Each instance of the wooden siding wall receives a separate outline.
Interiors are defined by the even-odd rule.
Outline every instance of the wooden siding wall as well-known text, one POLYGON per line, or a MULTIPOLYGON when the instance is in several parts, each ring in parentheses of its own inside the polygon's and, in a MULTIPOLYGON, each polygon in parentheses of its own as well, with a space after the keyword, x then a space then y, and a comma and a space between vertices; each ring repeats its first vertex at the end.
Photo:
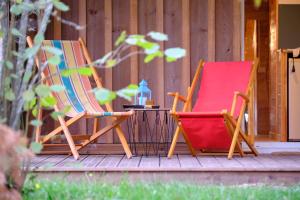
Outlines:
MULTIPOLYGON (((179 91, 186 96, 186 89, 190 84, 199 61, 201 59, 212 61, 225 61, 240 60, 240 0, 85 0, 64 0, 70 7, 70 11, 65 13, 61 13, 62 18, 82 25, 86 25, 84 30, 77 30, 63 23, 56 21, 50 23, 47 34, 47 39, 77 39, 80 35, 86 42, 93 59, 99 58, 109 51, 113 48, 113 43, 121 32, 125 30, 130 34, 145 34, 150 31, 156 31, 165 32, 169 37, 170 40, 161 45, 166 48, 171 47, 184 47, 187 51, 187 57, 174 63, 166 63, 162 59, 158 59, 148 64, 143 63, 143 57, 132 57, 115 68, 106 70, 98 70, 106 87, 116 90, 125 86, 131 83, 137 83, 142 79, 147 80, 153 93, 153 97, 156 103, 163 107, 171 107, 172 99, 165 94, 170 91, 179 91)), ((125 100, 119 99, 113 102, 113 106, 115 110, 122 110, 122 104, 127 103, 125 100)), ((105 141, 109 143, 117 141, 109 135, 105 141)), ((81 122, 80 129, 86 129, 85 122, 81 122)), ((91 130, 92 123, 88 122, 87 129, 91 130)))
POLYGON ((270 100, 269 96, 270 88, 269 79, 270 63, 269 40, 270 42, 269 31, 270 24, 269 21, 269 2, 264 1, 259 9, 255 7, 252 0, 245 0, 245 21, 247 24, 247 20, 256 20, 257 28, 257 55, 259 59, 259 63, 257 75, 257 87, 256 85, 257 91, 256 90, 257 98, 257 130, 258 134, 268 135, 270 130, 270 100))

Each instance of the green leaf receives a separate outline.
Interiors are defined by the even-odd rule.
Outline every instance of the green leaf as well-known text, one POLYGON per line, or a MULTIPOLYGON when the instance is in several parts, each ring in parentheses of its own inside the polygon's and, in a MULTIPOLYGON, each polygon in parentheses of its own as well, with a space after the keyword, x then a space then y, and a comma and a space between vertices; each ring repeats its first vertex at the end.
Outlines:
POLYGON ((79 67, 81 68, 67 69, 63 70, 60 72, 62 76, 66 77, 70 76, 75 73, 79 73, 81 75, 91 76, 92 74, 92 69, 88 67, 79 67))
POLYGON ((31 101, 35 98, 35 94, 34 94, 33 90, 29 89, 31 90, 26 90, 23 94, 23 98, 25 102, 27 102, 31 101))
POLYGON ((50 86, 51 91, 56 92, 60 92, 65 90, 65 86, 61 85, 54 85, 50 86))
POLYGON ((89 67, 81 67, 76 69, 77 71, 80 75, 91 76, 93 72, 91 68, 89 67))
POLYGON ((52 58, 47 59, 48 63, 52 65, 59 65, 61 61, 61 60, 60 56, 55 55, 55 56, 50 57, 52 58))
POLYGON ((97 100, 98 100, 100 104, 103 104, 108 103, 115 99, 116 97, 116 93, 107 89, 103 88, 96 88, 94 89, 93 90, 93 91, 97 100))
POLYGON ((37 107, 34 107, 32 110, 32 115, 35 117, 37 117, 38 111, 37 107))
POLYGON ((15 4, 10 8, 10 12, 15 15, 20 15, 23 11, 21 6, 16 4, 15 4))
POLYGON ((104 64, 107 60, 112 54, 112 52, 110 52, 108 53, 100 59, 95 62, 98 63, 99 61, 100 64, 104 64))
POLYGON ((131 97, 135 96, 138 92, 138 86, 133 84, 131 84, 125 88, 122 89, 117 91, 116 94, 121 97, 129 101, 131 101, 131 97))
POLYGON ((163 33, 157 32, 151 31, 153 32, 149 32, 148 35, 149 36, 154 40, 159 41, 166 41, 168 40, 168 36, 167 35, 163 33))
POLYGON ((31 48, 28 48, 25 50, 24 57, 27 59, 32 57, 36 55, 38 51, 40 46, 39 45, 35 45, 31 48))
POLYGON ((68 6, 62 2, 57 0, 53 0, 53 5, 54 3, 55 8, 61 11, 65 11, 64 12, 69 10, 69 6, 68 6))
POLYGON ((5 61, 5 64, 8 69, 13 69, 13 63, 9 61, 5 61))
POLYGON ((41 105, 44 107, 48 107, 52 108, 55 104, 56 106, 57 101, 56 100, 53 96, 46 96, 48 97, 41 98, 41 105))
POLYGON ((63 54, 62 50, 54 47, 48 46, 43 46, 42 49, 43 50, 55 55, 59 56, 63 54))
POLYGON ((9 89, 4 92, 4 96, 6 100, 11 101, 15 100, 15 98, 16 98, 14 93, 12 89, 11 88, 9 89))
POLYGON ((153 54, 159 51, 160 47, 158 44, 154 44, 151 48, 145 49, 145 53, 149 55, 149 54, 153 54))
POLYGON ((42 43, 44 39, 44 35, 42 34, 37 34, 34 38, 34 44, 41 44, 42 43))
POLYGON ((49 86, 44 84, 42 84, 38 85, 35 89, 35 91, 39 97, 46 97, 50 95, 51 94, 51 90, 49 86))
POLYGON ((31 101, 27 102, 24 103, 24 110, 28 111, 29 110, 34 109, 32 108, 36 105, 37 99, 35 98, 34 97, 31 101))
POLYGON ((24 74, 23 79, 26 84, 30 79, 32 74, 32 72, 30 71, 26 71, 24 74))
POLYGON ((109 59, 106 63, 106 68, 111 68, 115 66, 117 62, 115 59, 109 59))
POLYGON ((174 62, 178 59, 170 57, 166 57, 166 61, 169 62, 174 62))
POLYGON ((152 54, 147 55, 144 60, 145 63, 147 63, 151 62, 154 58, 159 57, 163 57, 163 53, 160 51, 158 51, 152 54))
POLYGON ((50 116, 55 120, 59 119, 57 118, 60 117, 64 117, 65 115, 65 113, 63 112, 59 112, 55 111, 51 113, 50 116))
POLYGON ((181 48, 170 48, 166 50, 164 51, 166 52, 164 52, 167 57, 178 59, 184 57, 186 54, 186 50, 181 48))
MULTIPOLYGON (((43 147, 44 146, 40 143, 35 142, 31 142, 30 147, 31 151, 36 154, 40 153, 43 147)), ((34 124, 37 124, 37 122, 34 122, 34 124)))
POLYGON ((115 43, 115 46, 119 46, 120 44, 124 42, 127 36, 127 35, 126 31, 122 31, 120 35, 117 39, 115 43))
POLYGON ((258 8, 261 6, 262 2, 262 0, 254 0, 254 5, 257 9, 258 8))
POLYGON ((11 33, 15 36, 19 37, 23 37, 23 36, 19 30, 15 28, 12 28, 11 33))

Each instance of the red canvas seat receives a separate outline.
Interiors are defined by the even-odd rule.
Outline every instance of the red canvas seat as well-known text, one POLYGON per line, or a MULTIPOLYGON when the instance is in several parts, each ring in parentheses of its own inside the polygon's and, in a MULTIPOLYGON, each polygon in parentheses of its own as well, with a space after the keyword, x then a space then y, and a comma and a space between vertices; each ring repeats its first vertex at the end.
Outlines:
MULTIPOLYGON (((247 138, 241 130, 240 126, 244 112, 250 98, 250 90, 254 78, 254 74, 256 70, 256 64, 252 66, 252 62, 244 62, 208 62, 204 64, 201 62, 196 72, 192 85, 188 91, 188 95, 186 99, 180 98, 178 93, 171 93, 175 97, 174 104, 180 99, 183 99, 185 103, 183 111, 178 113, 176 110, 176 105, 174 105, 171 113, 175 118, 178 123, 178 127, 175 133, 169 154, 169 158, 173 153, 178 133, 182 132, 192 151, 195 149, 216 150, 225 150, 234 149, 238 139, 232 140, 242 134, 242 138, 247 138), (187 112, 188 105, 191 101, 192 94, 199 76, 201 70, 202 68, 202 77, 196 102, 191 112, 187 112), (238 136, 233 137, 234 133, 238 136), (243 98, 238 98, 239 96, 243 98)), ((237 143, 241 155, 243 155, 241 148, 237 143)), ((253 149, 256 154, 256 152, 252 144, 250 149, 253 149)), ((249 141, 246 142, 250 145, 249 141)))

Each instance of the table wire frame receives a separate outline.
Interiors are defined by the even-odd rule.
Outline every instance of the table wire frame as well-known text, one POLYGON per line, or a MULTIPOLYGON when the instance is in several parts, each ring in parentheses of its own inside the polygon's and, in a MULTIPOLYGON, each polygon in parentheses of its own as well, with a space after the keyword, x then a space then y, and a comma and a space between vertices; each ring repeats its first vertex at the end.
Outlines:
POLYGON ((169 113, 169 109, 134 109, 134 114, 127 121, 127 125, 128 137, 129 145, 131 150, 134 155, 143 155, 147 156, 152 155, 167 155, 168 150, 170 146, 174 131, 175 130, 174 125, 175 124, 173 118, 170 117, 169 113), (142 151, 140 151, 141 148, 136 147, 138 146, 142 147, 142 151))

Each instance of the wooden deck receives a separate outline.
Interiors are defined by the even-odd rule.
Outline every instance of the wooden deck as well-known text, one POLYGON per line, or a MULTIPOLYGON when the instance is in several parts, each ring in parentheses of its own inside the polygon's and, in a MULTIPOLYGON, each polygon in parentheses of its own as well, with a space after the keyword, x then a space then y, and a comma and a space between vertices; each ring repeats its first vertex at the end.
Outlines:
POLYGON ((178 154, 171 159, 169 159, 164 156, 136 156, 128 160, 125 155, 82 155, 78 161, 75 161, 72 156, 62 155, 42 155, 34 158, 31 165, 31 170, 36 173, 45 175, 54 174, 58 174, 64 172, 71 174, 83 174, 86 172, 97 174, 113 174, 117 177, 125 173, 138 175, 142 180, 147 179, 146 176, 156 176, 155 180, 160 179, 164 176, 168 175, 169 179, 176 174, 177 179, 186 179, 198 177, 201 180, 212 180, 213 182, 224 179, 230 182, 233 181, 232 175, 235 174, 236 183, 243 182, 255 182, 255 180, 266 181, 274 181, 280 183, 300 183, 300 143, 272 143, 262 142, 257 144, 257 148, 260 153, 258 157, 247 155, 245 157, 235 156, 232 160, 228 160, 225 155, 215 156, 208 156, 200 155, 196 157, 178 154))

